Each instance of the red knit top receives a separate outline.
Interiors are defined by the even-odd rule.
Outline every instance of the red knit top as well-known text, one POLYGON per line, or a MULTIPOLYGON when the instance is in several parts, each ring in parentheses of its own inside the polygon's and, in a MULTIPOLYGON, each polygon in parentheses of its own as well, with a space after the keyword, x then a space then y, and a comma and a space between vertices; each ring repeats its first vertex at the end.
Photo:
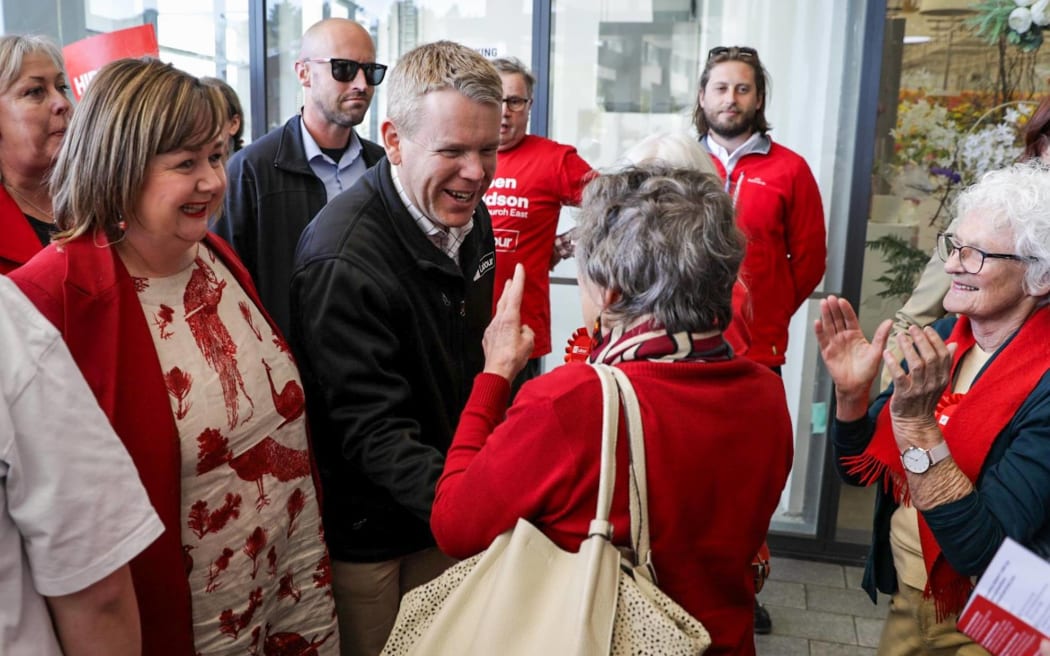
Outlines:
MULTIPOLYGON (((714 640, 708 654, 754 654, 752 558, 762 544, 792 461, 792 432, 782 382, 772 371, 745 358, 736 358, 723 362, 629 362, 618 365, 630 376, 639 398, 645 431, 652 548, 659 587, 702 622, 714 640)), ((563 549, 577 550, 595 513, 597 498, 602 395, 598 377, 587 364, 571 363, 525 384, 502 422, 509 391, 507 380, 493 374, 479 374, 462 416, 438 486, 430 524, 440 547, 454 557, 468 557, 486 548, 497 535, 513 527, 520 516, 530 520, 563 549)), ((618 444, 619 467, 612 516, 617 544, 627 544, 629 522, 626 489, 626 441, 622 434, 618 444)))

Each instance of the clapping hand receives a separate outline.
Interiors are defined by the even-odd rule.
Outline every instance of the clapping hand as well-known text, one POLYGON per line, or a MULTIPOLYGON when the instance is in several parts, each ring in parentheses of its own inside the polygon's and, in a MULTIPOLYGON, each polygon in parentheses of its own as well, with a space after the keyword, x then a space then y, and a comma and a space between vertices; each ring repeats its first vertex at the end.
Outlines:
POLYGON ((862 332, 855 312, 847 300, 833 296, 821 300, 821 318, 815 321, 814 328, 823 360, 836 388, 840 400, 849 399, 861 404, 862 410, 866 409, 868 394, 881 362, 892 324, 890 320, 882 321, 869 343, 862 332))
POLYGON ((908 367, 908 372, 890 356, 886 358, 887 371, 893 376, 894 392, 890 400, 890 410, 897 439, 902 448, 912 444, 920 444, 924 433, 937 430, 934 414, 938 403, 949 382, 953 357, 957 344, 946 344, 931 327, 921 328, 912 324, 908 330, 897 335, 897 341, 908 367))

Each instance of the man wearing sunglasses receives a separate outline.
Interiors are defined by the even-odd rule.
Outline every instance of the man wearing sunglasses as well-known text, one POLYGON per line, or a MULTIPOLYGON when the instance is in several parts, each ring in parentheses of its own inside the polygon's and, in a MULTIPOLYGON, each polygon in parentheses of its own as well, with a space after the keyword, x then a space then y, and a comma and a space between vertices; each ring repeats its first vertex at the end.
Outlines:
POLYGON ((568 234, 556 236, 561 207, 579 205, 584 184, 595 174, 591 166, 580 157, 574 147, 526 133, 535 78, 517 58, 500 58, 492 61, 503 82, 503 98, 497 168, 493 182, 484 199, 492 218, 496 247, 496 269, 495 290, 502 290, 505 282, 511 279, 517 263, 521 262, 526 272, 525 289, 521 310, 523 324, 531 327, 535 334, 534 349, 526 366, 513 383, 514 393, 525 381, 540 374, 541 357, 551 351, 549 272, 560 259, 571 255, 571 241, 568 234))
POLYGON ((263 304, 286 337, 290 328, 289 289, 295 249, 303 229, 329 200, 351 186, 368 169, 384 157, 382 146, 362 138, 352 129, 363 121, 377 85, 384 80, 386 66, 375 63, 375 46, 369 33, 357 23, 340 17, 318 21, 305 32, 295 69, 305 94, 302 112, 235 154, 228 164, 228 188, 225 211, 213 229, 231 243, 251 274, 263 304))
MULTIPOLYGON (((755 49, 746 46, 712 48, 700 78, 694 121, 701 143, 707 148, 735 203, 738 224, 748 240, 740 275, 752 298, 750 332, 752 341, 746 356, 779 372, 784 363, 790 319, 823 278, 826 264, 826 231, 821 198, 817 184, 806 162, 796 153, 772 141, 767 134, 770 127, 765 116, 767 96, 767 74, 755 49)), ((755 600, 755 633, 766 634, 772 630, 769 613, 755 600)))

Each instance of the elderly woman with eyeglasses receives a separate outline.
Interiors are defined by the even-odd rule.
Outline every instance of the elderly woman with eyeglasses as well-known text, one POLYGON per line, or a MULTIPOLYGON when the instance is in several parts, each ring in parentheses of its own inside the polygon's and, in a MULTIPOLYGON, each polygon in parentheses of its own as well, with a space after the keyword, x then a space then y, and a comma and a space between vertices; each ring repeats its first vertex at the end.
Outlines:
POLYGON ((833 297, 823 300, 815 329, 824 360, 835 384, 836 414, 832 435, 840 474, 848 484, 881 486, 875 510, 873 543, 863 584, 874 600, 877 590, 893 595, 878 654, 986 654, 956 627, 957 616, 972 589, 972 578, 981 574, 1004 539, 1010 537, 1043 556, 1050 555, 1050 311, 1047 306, 1050 289, 1050 170, 1035 162, 992 172, 959 195, 957 231, 938 236, 938 249, 952 282, 943 304, 947 312, 957 314, 925 328, 914 326, 896 338, 905 358, 900 365, 886 349, 892 321, 882 322, 869 343, 861 332, 855 312, 846 300, 833 297), (892 371, 893 384, 868 407, 869 391, 881 361, 892 371))

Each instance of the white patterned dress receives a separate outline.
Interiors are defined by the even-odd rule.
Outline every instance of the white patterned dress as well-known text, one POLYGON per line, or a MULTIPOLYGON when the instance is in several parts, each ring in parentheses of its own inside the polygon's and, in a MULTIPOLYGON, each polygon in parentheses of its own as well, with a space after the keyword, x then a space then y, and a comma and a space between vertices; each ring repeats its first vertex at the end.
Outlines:
POLYGON ((135 278, 137 291, 157 349, 181 442, 182 542, 192 601, 196 653, 256 656, 317 656, 338 654, 338 636, 330 584, 330 565, 325 547, 307 442, 304 399, 299 377, 284 340, 278 337, 223 263, 203 243, 193 264, 178 274, 162 278, 135 278))

